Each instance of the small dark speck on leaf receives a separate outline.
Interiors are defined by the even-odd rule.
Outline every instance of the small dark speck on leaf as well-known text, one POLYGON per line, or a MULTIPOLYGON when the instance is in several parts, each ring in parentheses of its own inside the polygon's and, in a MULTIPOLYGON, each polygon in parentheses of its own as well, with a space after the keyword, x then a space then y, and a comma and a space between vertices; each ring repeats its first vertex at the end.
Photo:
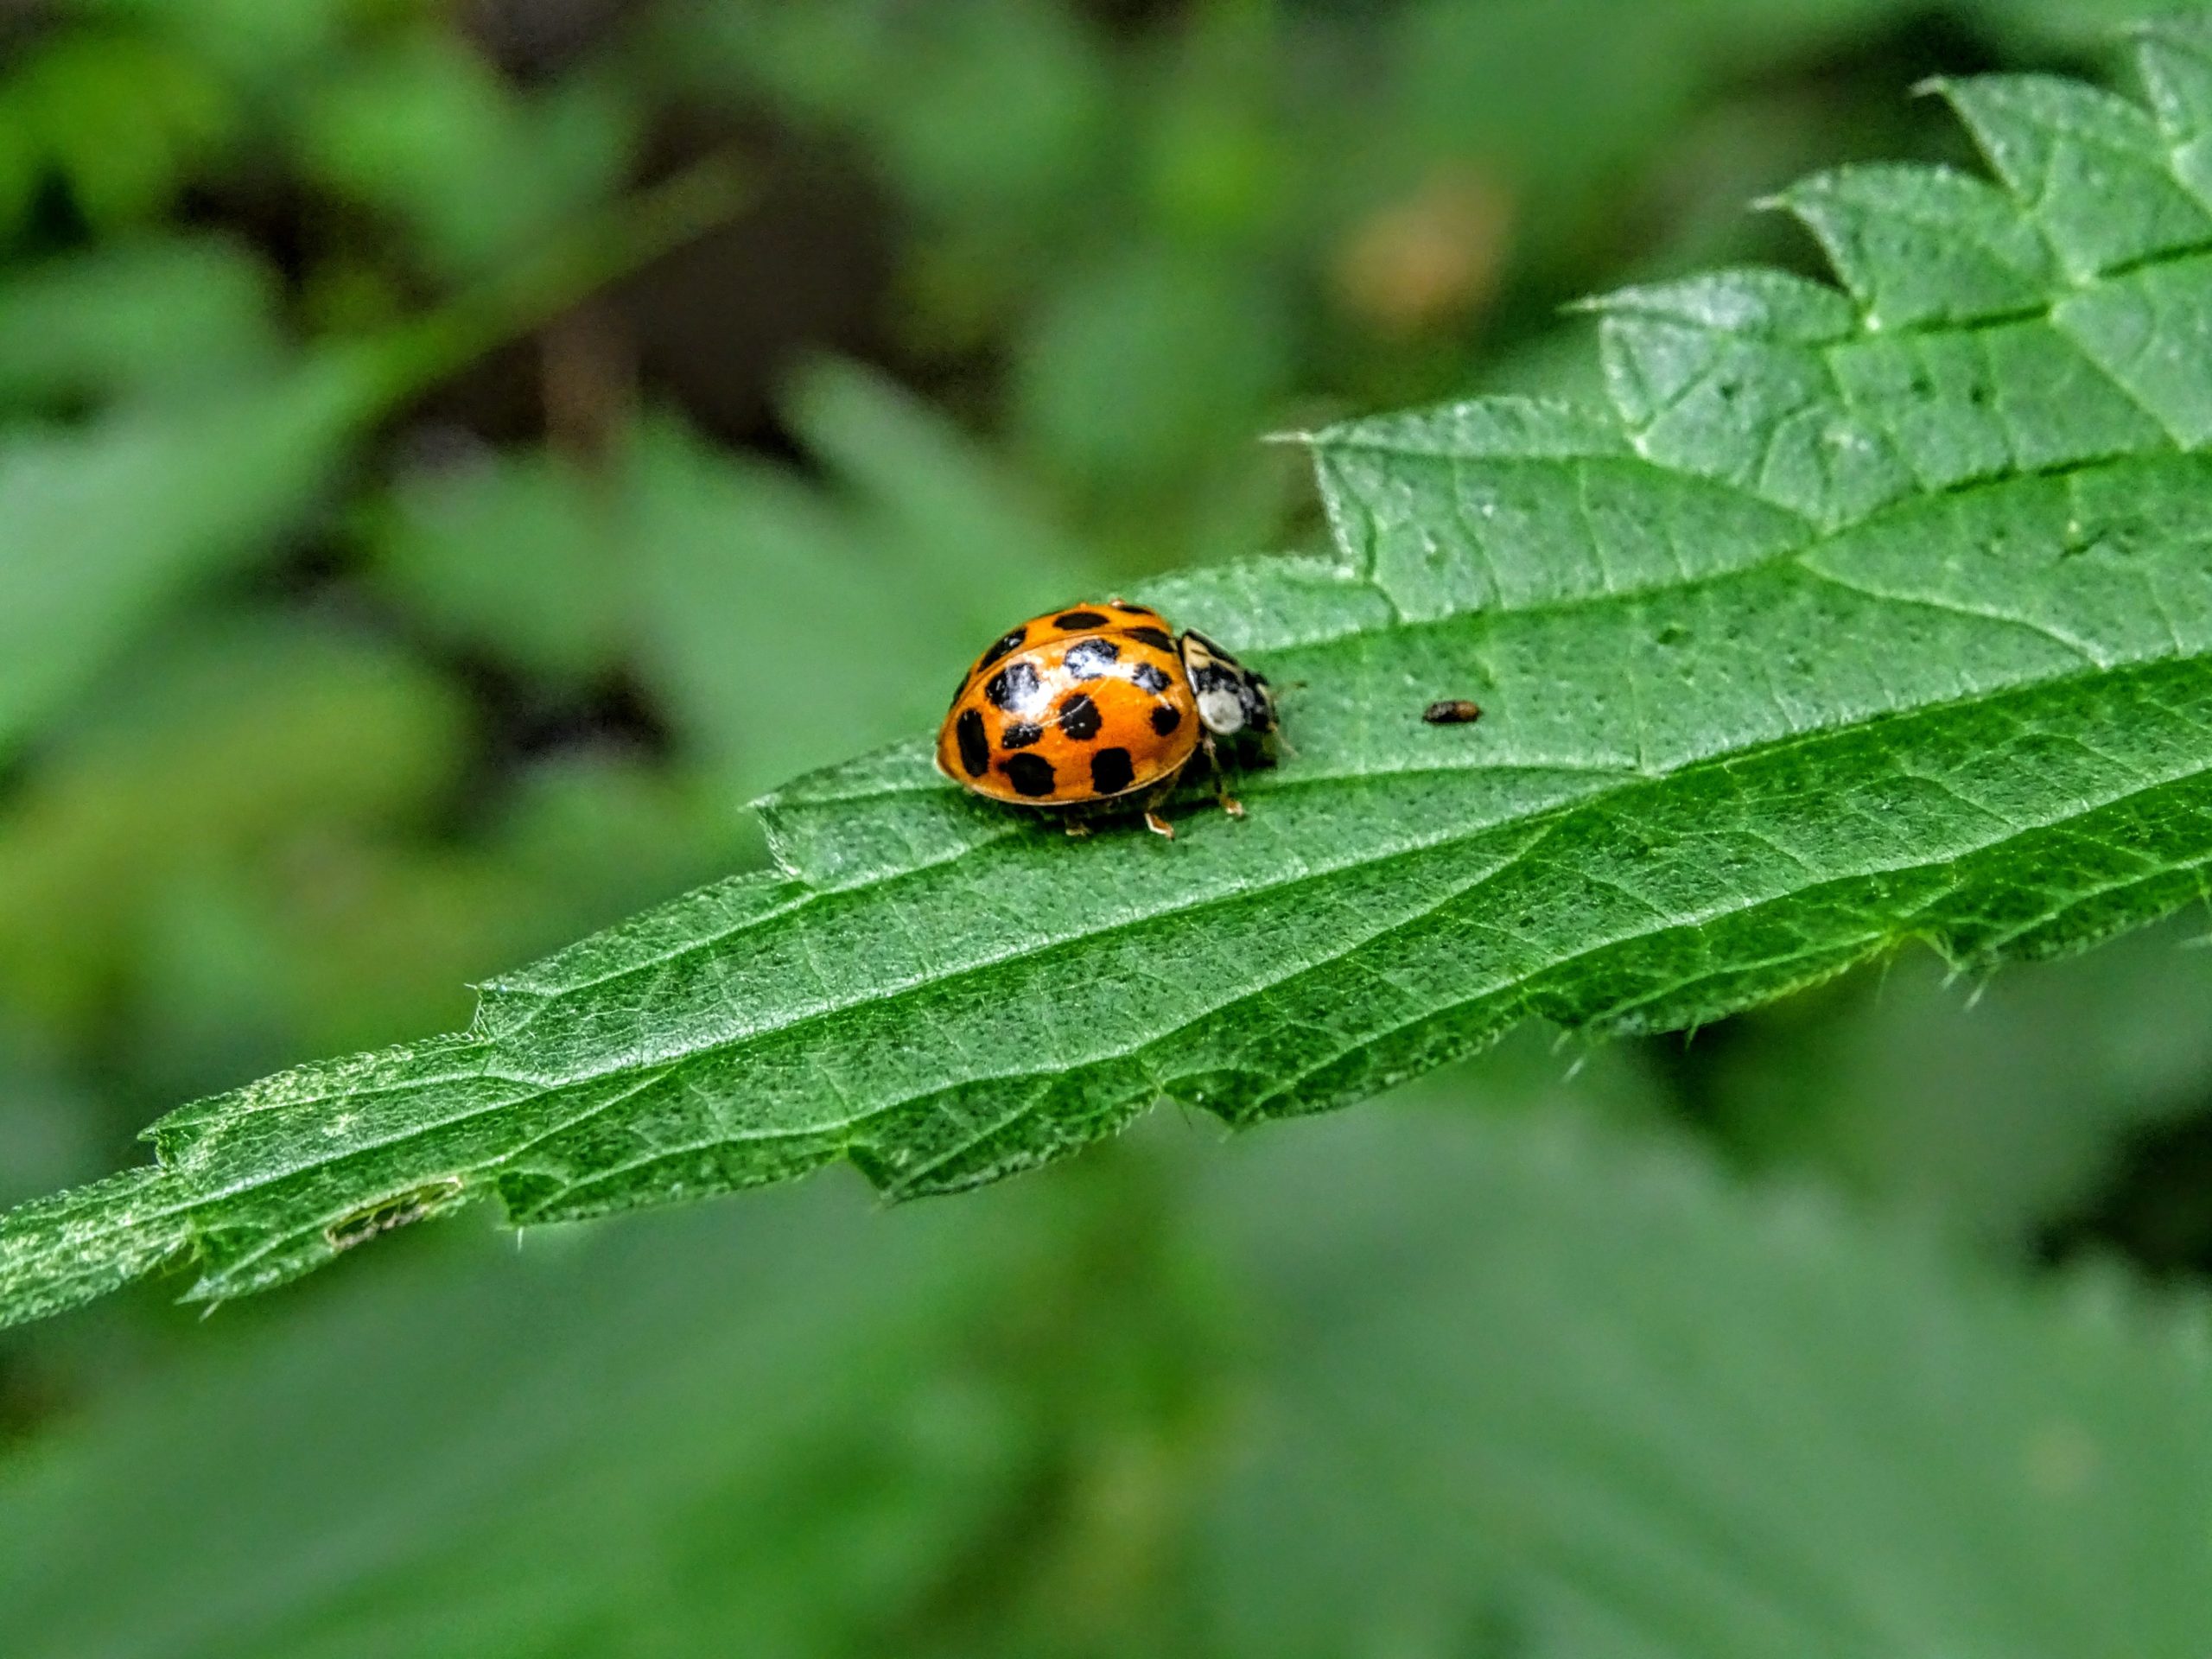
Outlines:
POLYGON ((1433 725, 1470 724, 1481 717, 1482 711, 1478 705, 1467 698, 1438 700, 1428 704, 1422 713, 1422 721, 1433 725))

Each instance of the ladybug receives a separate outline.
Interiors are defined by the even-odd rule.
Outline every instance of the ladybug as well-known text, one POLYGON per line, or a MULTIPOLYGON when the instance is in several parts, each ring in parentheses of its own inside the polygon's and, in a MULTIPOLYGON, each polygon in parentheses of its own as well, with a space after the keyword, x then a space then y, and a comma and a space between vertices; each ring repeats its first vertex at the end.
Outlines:
MULTIPOLYGON (((982 652, 963 678, 938 734, 935 762, 944 774, 975 794, 1062 816, 1069 834, 1086 834, 1088 817, 1141 810, 1150 830, 1172 839, 1174 830, 1155 810, 1197 756, 1203 755, 1220 782, 1224 754, 1271 762, 1278 717, 1268 683, 1195 630, 1173 635, 1158 610, 1116 599, 1046 613, 1008 631, 982 652)), ((1243 807, 1221 789, 1220 804, 1233 816, 1243 817, 1243 807)))

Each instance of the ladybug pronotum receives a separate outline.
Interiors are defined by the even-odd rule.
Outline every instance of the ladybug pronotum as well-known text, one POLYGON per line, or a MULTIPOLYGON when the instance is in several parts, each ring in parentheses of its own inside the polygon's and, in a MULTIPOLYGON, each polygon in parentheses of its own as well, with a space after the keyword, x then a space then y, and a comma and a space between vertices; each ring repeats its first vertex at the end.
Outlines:
MULTIPOLYGON (((938 735, 938 769, 964 788, 993 800, 1058 814, 1071 834, 1085 833, 1089 817, 1140 810, 1152 831, 1172 839, 1174 831, 1156 810, 1195 759, 1203 756, 1220 780, 1226 757, 1270 760, 1277 716, 1267 682, 1195 631, 1172 635, 1159 611, 1116 600, 1077 605, 1039 617, 1010 630, 982 653, 964 677, 938 735)), ((1235 817, 1243 810, 1223 788, 1220 804, 1235 817)))

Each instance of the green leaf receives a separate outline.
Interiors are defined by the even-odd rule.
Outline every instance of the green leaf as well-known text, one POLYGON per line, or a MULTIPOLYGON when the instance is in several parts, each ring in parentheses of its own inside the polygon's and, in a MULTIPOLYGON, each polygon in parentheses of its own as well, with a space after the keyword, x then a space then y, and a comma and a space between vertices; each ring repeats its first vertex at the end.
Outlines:
POLYGON ((583 681, 612 670, 620 658, 629 623, 620 573, 623 525, 617 484, 598 468, 578 466, 556 453, 542 449, 511 454, 489 451, 444 457, 404 477, 362 516, 362 532, 384 586, 439 632, 472 645, 488 646, 524 670, 557 683, 583 681), (518 606, 513 595, 525 591, 531 603, 518 606))
MULTIPOLYGON (((11 69, 0 93, 11 138, 41 173, 56 178, 77 212, 97 230, 111 232, 147 222, 170 206, 195 167, 213 156, 232 139, 242 123, 242 111, 227 88, 177 41, 162 40, 153 31, 127 27, 54 31, 11 69)), ((0 219, 0 231, 15 228, 0 219)))
MULTIPOLYGON (((114 1033, 92 1038, 97 1011, 113 1005, 118 963, 135 961, 134 980, 149 975, 159 905, 226 868, 272 876, 281 846, 342 841, 349 831, 422 823, 450 795, 469 728, 457 693, 416 660, 374 641, 264 616, 243 616, 145 641, 96 702, 46 736, 38 764, 0 810, 0 998, 25 1016, 113 1050, 124 1046, 114 1033), (209 778, 232 780, 226 789, 206 788, 209 778)), ((253 1002, 257 1019, 274 1014, 264 997, 253 1002)))
POLYGON ((288 353, 276 342, 271 276, 248 256, 219 240, 154 240, 61 258, 13 277, 0 292, 0 399, 48 406, 106 396, 115 400, 82 425, 10 424, 0 435, 0 753, 3 758, 148 620, 210 569, 252 557, 317 499, 342 450, 391 394, 372 351, 349 347, 288 353))
POLYGON ((645 48, 660 62, 658 72, 696 93, 727 95, 733 89, 801 127, 847 126, 864 136, 874 160, 930 219, 969 217, 1017 226, 1059 204, 1096 194, 1101 153, 1114 144, 1113 53, 1080 16, 1070 10, 989 0, 965 0, 912 12, 870 5, 793 8, 737 2, 690 14, 660 13, 645 19, 645 48))
POLYGON ((1187 473, 1193 461, 1279 399, 1292 371, 1293 338, 1287 298, 1274 281, 1206 256, 1141 246, 1118 250, 1071 282, 1037 315, 1015 368, 1016 420, 1029 447, 1054 471, 1103 499, 1153 490, 1187 473))
MULTIPOLYGON (((1337 427, 1311 439, 1340 555, 1205 569, 1147 590, 1172 617, 1217 634, 1282 684, 1293 759, 1246 784, 1248 821, 1191 810, 1172 846, 1119 826, 1082 843, 950 788, 917 741, 801 780, 762 804, 779 870, 711 887, 490 985, 468 1033, 287 1073, 170 1115, 151 1130, 159 1162, 123 1208, 29 1209, 0 1225, 0 1315, 50 1311, 160 1245, 189 1243, 203 1300, 240 1294, 310 1269, 391 1221, 494 1194, 518 1224, 569 1218, 752 1185, 846 1158, 895 1197, 956 1190, 1046 1161, 1119 1129, 1165 1095, 1244 1123, 1347 1103, 1484 1044, 1531 1014, 1606 1033, 1706 1023, 1920 938, 1973 967, 2080 946, 2197 899, 2212 852, 2212 569, 2203 529, 2212 433, 2212 257, 2177 242, 2189 196, 2130 185, 2143 127, 2102 101, 2006 84, 1954 88, 2006 174, 2005 203, 2056 251, 2054 298, 2037 309, 1930 271, 1904 283, 1885 213, 1941 213, 1957 192, 1855 179, 1820 198, 1848 294, 1772 271, 1736 271, 1616 295, 1599 305, 1610 408, 1497 399, 1337 427), (1484 705, 1479 725, 1426 727, 1421 706, 1447 695, 1484 705), (1866 308, 1899 292, 1940 321, 1878 327, 1866 308), (2109 181, 2101 219, 2054 183, 2077 172, 2109 181)), ((957 661, 917 660, 880 633, 791 694, 868 697, 875 680, 955 679, 957 661)), ((1958 238, 2014 247, 1975 192, 1958 238)))

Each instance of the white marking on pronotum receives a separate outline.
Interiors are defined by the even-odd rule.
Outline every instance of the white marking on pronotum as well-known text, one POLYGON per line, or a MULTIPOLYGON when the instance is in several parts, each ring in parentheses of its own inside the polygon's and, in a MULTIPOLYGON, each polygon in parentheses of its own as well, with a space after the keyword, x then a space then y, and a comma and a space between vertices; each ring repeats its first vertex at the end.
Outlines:
POLYGON ((1240 730, 1244 723, 1243 706, 1235 691, 1226 688, 1217 688, 1198 694, 1197 702, 1201 718, 1207 727, 1217 734, 1227 734, 1240 730))

